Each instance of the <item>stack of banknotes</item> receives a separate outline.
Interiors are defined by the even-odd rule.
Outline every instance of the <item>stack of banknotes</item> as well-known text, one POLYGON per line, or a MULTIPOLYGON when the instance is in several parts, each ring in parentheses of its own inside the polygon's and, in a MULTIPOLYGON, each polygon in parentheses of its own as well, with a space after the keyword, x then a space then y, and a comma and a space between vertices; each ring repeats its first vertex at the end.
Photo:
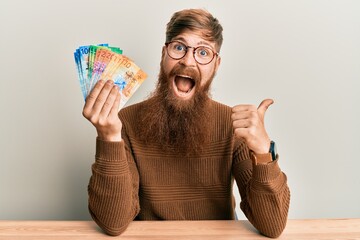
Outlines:
POLYGON ((79 81, 84 99, 85 99, 94 86, 100 79, 105 80, 113 80, 116 85, 119 86, 119 90, 121 97, 120 108, 122 108, 146 78, 147 74, 143 71, 129 58, 122 54, 123 51, 119 48, 110 46, 107 44, 100 44, 98 45, 80 46, 74 53, 75 62, 77 67, 79 81))

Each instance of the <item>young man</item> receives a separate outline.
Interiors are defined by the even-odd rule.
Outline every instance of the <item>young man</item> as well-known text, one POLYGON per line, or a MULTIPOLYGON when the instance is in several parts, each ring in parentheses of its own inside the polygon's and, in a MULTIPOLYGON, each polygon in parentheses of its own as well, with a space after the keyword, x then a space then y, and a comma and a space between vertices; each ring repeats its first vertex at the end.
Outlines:
POLYGON ((222 43, 222 28, 217 19, 205 10, 192 9, 176 12, 167 25, 166 42, 162 50, 161 66, 157 88, 150 98, 142 102, 123 109, 117 113, 120 97, 117 86, 111 81, 100 81, 87 98, 82 114, 95 126, 98 134, 96 145, 96 156, 89 185, 89 210, 96 223, 109 235, 120 235, 132 220, 199 220, 234 219, 235 202, 232 192, 233 179, 236 180, 242 200, 240 206, 248 219, 262 234, 275 238, 281 234, 286 224, 290 195, 285 174, 281 172, 278 163, 278 157, 264 127, 264 115, 272 100, 264 100, 259 107, 251 105, 239 105, 231 108, 210 99, 208 92, 221 60, 219 53, 222 43))

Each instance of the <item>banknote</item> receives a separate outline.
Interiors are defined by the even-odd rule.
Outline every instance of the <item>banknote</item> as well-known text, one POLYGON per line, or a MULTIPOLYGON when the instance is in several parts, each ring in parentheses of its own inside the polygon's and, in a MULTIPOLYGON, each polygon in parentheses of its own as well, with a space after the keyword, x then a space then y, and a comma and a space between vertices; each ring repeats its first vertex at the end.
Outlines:
POLYGON ((118 85, 121 93, 121 98, 120 107, 123 107, 126 103, 147 77, 147 74, 141 69, 130 59, 125 56, 118 55, 115 61, 115 63, 110 70, 106 72, 104 71, 101 77, 103 79, 113 79, 116 85, 118 85))
MULTIPOLYGON (((89 91, 87 82, 88 70, 88 61, 89 51, 90 45, 86 46, 80 46, 74 53, 75 60, 77 67, 78 72, 78 76, 80 84, 84 99, 85 99, 88 94, 89 91)), ((97 46, 108 46, 108 44, 100 44, 97 46)))
POLYGON ((80 59, 80 55, 79 51, 75 51, 74 54, 74 56, 77 68, 78 76, 79 81, 81 89, 84 99, 86 98, 87 90, 86 91, 84 81, 82 73, 82 68, 80 59))
POLYGON ((119 48, 113 47, 91 46, 90 48, 89 57, 89 66, 88 77, 89 81, 90 89, 94 86, 99 79, 102 73, 110 62, 111 62, 112 58, 116 53, 121 55, 123 51, 119 48))
POLYGON ((77 69, 79 81, 84 99, 85 99, 95 85, 100 79, 107 80, 113 80, 116 85, 119 86, 119 90, 121 97, 120 105, 119 109, 121 109, 140 86, 147 77, 147 74, 128 57, 122 54, 123 50, 117 47, 110 46, 107 44, 100 44, 96 45, 80 46, 74 53, 74 57, 77 69))

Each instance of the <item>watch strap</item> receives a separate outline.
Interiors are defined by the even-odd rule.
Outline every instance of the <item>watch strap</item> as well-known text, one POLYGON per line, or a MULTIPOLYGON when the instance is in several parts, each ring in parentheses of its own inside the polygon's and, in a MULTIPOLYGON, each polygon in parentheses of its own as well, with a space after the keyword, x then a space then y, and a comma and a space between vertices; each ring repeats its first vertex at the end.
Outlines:
POLYGON ((274 141, 270 141, 270 147, 269 152, 271 155, 273 161, 277 160, 276 159, 277 154, 276 145, 274 141))

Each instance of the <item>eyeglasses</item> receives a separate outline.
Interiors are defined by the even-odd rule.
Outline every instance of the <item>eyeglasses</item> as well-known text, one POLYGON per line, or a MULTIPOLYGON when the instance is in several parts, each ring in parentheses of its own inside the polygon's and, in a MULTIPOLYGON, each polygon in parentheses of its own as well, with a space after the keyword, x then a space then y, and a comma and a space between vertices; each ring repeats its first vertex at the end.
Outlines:
POLYGON ((202 65, 204 65, 208 64, 213 60, 215 56, 218 56, 218 53, 214 52, 211 48, 204 46, 193 47, 187 46, 183 43, 178 41, 173 41, 165 43, 165 44, 167 48, 167 52, 169 56, 173 59, 178 60, 183 58, 186 54, 189 48, 193 48, 193 55, 196 62, 202 65))

